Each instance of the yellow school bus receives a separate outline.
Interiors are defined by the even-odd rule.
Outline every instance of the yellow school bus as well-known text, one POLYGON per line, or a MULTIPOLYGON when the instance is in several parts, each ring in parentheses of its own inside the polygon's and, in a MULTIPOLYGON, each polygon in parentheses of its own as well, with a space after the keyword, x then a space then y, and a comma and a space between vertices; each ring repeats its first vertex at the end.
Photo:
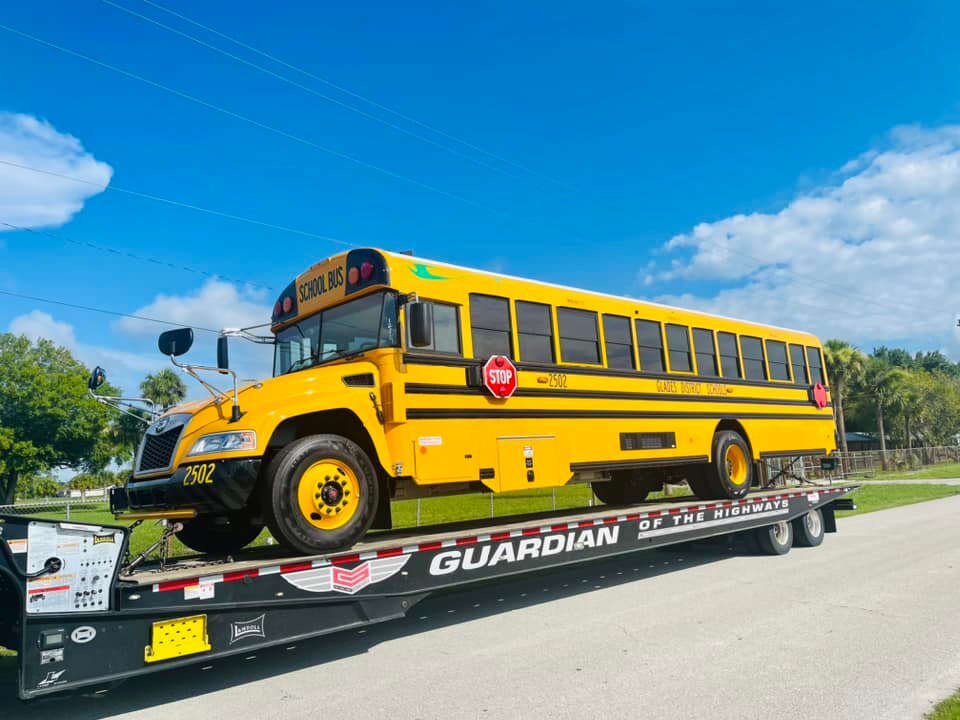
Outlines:
MULTIPOLYGON (((317 263, 295 279, 277 298, 271 320, 274 361, 273 377, 169 410, 147 432, 119 508, 161 510, 187 519, 179 536, 196 550, 228 552, 247 544, 265 524, 280 542, 306 554, 350 547, 371 527, 390 527, 390 499, 482 491, 501 493, 590 482, 598 499, 608 504, 634 504, 669 480, 685 480, 701 498, 741 498, 754 484, 756 463, 765 457, 831 454, 835 449, 835 429, 820 341, 806 333, 445 264, 375 249, 354 249, 317 263)), ((175 360, 191 345, 189 331, 175 330, 161 336, 161 349, 175 360)), ((204 368, 179 365, 193 374, 204 368)))

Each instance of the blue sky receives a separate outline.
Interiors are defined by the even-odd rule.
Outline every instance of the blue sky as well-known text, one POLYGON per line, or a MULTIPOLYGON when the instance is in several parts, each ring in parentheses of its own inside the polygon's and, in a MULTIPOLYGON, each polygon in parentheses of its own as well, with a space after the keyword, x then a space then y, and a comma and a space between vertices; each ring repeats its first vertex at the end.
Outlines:
MULTIPOLYGON (((851 338, 867 350, 882 341, 958 353, 950 253, 960 232, 960 135, 957 130, 960 7, 953 3, 807 3, 788 9, 765 3, 316 3, 159 2, 170 9, 498 156, 493 158, 268 60, 139 0, 111 0, 491 166, 478 164, 345 109, 96 0, 5 4, 1 24, 108 63, 408 179, 390 177, 0 29, 0 158, 338 239, 343 243, 415 250, 418 255, 616 293, 659 299, 851 338)), ((26 232, 0 232, 0 289, 216 327, 265 316, 273 293, 309 264, 342 248, 342 244, 204 214, 5 166, 0 171, 0 220, 274 288, 210 282, 203 276, 26 232)), ((103 361, 128 392, 145 371, 165 363, 153 350, 156 327, 0 295, 0 329, 53 336, 90 363, 103 361)), ((196 360, 209 359, 213 339, 201 337, 196 360)))

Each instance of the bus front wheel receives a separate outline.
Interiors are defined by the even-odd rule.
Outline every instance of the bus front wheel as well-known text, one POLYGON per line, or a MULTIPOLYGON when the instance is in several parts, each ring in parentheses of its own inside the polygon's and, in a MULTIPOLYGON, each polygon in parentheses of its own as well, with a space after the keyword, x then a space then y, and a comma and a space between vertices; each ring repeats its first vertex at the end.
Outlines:
POLYGON ((237 552, 257 537, 262 529, 262 524, 254 523, 247 513, 243 511, 226 515, 200 515, 185 522, 183 528, 175 534, 177 539, 187 547, 198 552, 217 555, 223 555, 237 552))
POLYGON ((283 449, 271 462, 265 479, 264 506, 267 525, 278 542, 301 553, 316 554, 349 548, 361 539, 373 523, 379 499, 379 486, 374 465, 361 447, 349 439, 338 435, 320 434, 300 438, 283 449))
POLYGON ((608 505, 626 505, 644 501, 651 490, 651 484, 641 473, 634 471, 617 471, 612 473, 611 480, 593 484, 593 492, 600 501, 608 505))

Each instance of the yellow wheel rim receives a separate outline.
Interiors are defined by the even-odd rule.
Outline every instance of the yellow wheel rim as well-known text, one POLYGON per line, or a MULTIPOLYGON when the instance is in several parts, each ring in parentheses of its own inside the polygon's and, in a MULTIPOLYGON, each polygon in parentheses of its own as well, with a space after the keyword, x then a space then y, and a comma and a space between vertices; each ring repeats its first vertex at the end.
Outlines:
POLYGON ((744 486, 748 479, 748 463, 744 452, 738 445, 729 445, 726 450, 724 458, 728 477, 731 484, 738 487, 744 486))
POLYGON ((356 515, 360 501, 360 485, 356 475, 348 465, 338 460, 326 459, 312 464, 300 478, 298 488, 298 503, 301 514, 311 525, 322 530, 333 530, 344 526, 356 515))

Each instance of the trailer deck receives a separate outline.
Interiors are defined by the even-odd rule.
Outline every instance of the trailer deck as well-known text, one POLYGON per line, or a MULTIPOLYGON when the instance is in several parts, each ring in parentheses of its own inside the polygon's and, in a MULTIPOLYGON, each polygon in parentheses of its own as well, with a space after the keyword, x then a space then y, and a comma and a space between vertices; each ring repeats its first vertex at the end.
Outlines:
POLYGON ((347 552, 316 556, 290 556, 275 548, 253 548, 230 558, 195 557, 178 559, 164 567, 146 564, 129 573, 123 567, 129 539, 129 529, 0 515, 0 627, 10 622, 19 652, 19 696, 23 698, 110 682, 163 668, 179 666, 402 617, 418 602, 435 591, 688 541, 799 522, 812 512, 822 518, 823 532, 835 532, 834 503, 854 490, 856 486, 795 488, 753 492, 742 500, 708 502, 689 497, 617 508, 609 506, 374 534, 347 552))

